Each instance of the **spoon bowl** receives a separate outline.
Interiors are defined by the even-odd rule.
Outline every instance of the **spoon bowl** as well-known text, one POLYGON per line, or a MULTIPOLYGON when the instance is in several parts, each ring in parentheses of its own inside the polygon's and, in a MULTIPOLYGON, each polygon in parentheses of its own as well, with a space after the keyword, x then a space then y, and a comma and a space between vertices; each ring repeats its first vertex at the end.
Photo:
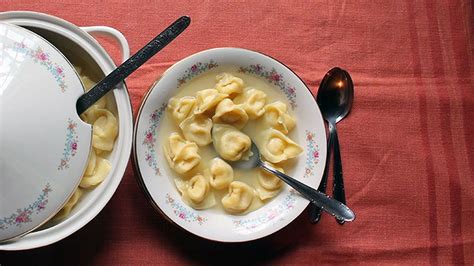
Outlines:
POLYGON ((317 96, 317 101, 324 119, 330 122, 336 123, 338 122, 348 115, 351 109, 354 96, 353 82, 348 72, 338 67, 336 67, 327 72, 321 83, 317 96))

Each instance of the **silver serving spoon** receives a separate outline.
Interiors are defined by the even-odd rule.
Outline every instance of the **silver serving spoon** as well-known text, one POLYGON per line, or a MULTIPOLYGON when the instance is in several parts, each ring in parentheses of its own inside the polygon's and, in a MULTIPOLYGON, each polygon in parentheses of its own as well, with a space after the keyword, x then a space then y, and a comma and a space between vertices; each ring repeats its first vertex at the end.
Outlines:
MULTIPOLYGON (((332 145, 334 145, 334 174, 333 197, 344 204, 346 204, 343 180, 342 165, 340 153, 339 144, 336 127, 336 123, 343 119, 348 114, 351 109, 354 95, 353 82, 348 72, 340 68, 336 67, 327 72, 320 85, 317 96, 317 102, 324 118, 328 122, 330 135, 328 140, 327 151, 327 157, 326 164, 322 180, 318 190, 325 193, 327 184, 327 178, 332 145)), ((316 207, 310 208, 310 219, 312 223, 318 222, 322 211, 316 207)), ((336 219, 340 224, 344 224, 344 220, 336 219)))
POLYGON ((251 169, 256 167, 260 167, 278 177, 306 198, 313 204, 323 210, 334 216, 338 219, 345 221, 352 221, 356 218, 354 212, 341 202, 331 198, 327 195, 308 186, 285 174, 275 169, 271 166, 261 160, 260 153, 256 145, 252 141, 251 150, 252 154, 248 160, 242 160, 235 162, 228 162, 234 167, 242 169, 251 169))

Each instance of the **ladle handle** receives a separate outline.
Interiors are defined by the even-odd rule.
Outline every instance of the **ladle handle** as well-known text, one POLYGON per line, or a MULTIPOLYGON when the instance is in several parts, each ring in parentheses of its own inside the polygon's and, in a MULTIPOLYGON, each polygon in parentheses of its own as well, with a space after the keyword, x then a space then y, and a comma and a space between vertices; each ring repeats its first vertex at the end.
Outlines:
POLYGON ((182 16, 152 40, 135 54, 123 63, 98 83, 88 92, 79 97, 76 106, 77 113, 80 115, 102 97, 116 85, 127 77, 148 60, 172 41, 190 25, 190 18, 186 16, 182 16))
POLYGON ((355 215, 353 211, 348 207, 342 203, 336 200, 331 198, 327 195, 310 187, 287 175, 277 170, 265 163, 260 162, 259 166, 278 177, 297 191, 310 201, 312 203, 320 208, 325 211, 339 219, 346 221, 352 221, 355 219, 355 215))

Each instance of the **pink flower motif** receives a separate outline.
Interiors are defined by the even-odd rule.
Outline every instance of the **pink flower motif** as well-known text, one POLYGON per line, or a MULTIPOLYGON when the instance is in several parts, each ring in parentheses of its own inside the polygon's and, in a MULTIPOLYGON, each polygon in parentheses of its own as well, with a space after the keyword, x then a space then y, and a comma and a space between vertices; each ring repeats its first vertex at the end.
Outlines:
POLYGON ((262 70, 262 66, 259 64, 258 63, 255 67, 255 71, 258 72, 260 72, 262 70))
POLYGON ((150 161, 152 157, 150 156, 152 155, 148 154, 145 156, 145 159, 146 161, 150 161))
POLYGON ((308 168, 307 169, 306 167, 305 172, 308 176, 311 172, 312 171, 308 168))
POLYGON ((295 92, 295 88, 294 87, 290 87, 288 90, 288 91, 290 94, 294 94, 295 92))
POLYGON ((77 143, 75 142, 74 141, 71 145, 72 150, 75 151, 77 150, 77 143))
POLYGON ((281 78, 281 77, 278 73, 274 72, 272 72, 270 78, 272 81, 279 82, 281 78))
POLYGON ((42 202, 38 204, 37 209, 39 211, 43 210, 44 208, 45 210, 46 202, 42 202))
POLYGON ((197 65, 195 64, 191 66, 191 72, 193 72, 193 73, 197 71, 198 69, 197 65))
POLYGON ((274 219, 277 215, 276 212, 272 212, 270 213, 269 214, 268 219, 270 220, 274 219))
POLYGON ((57 68, 56 66, 56 71, 60 76, 63 72, 63 69, 62 68, 58 66, 57 68))
POLYGON ((180 211, 179 216, 181 219, 185 219, 186 217, 186 216, 182 211, 181 213, 180 211))
POLYGON ((151 143, 152 141, 153 143, 153 136, 151 132, 149 132, 146 134, 146 138, 147 142, 151 143))
POLYGON ((151 119, 154 120, 157 118, 157 114, 155 113, 154 112, 151 116, 151 119))
POLYGON ((20 212, 18 216, 15 218, 15 222, 18 223, 25 223, 30 221, 30 219, 28 215, 28 212, 27 211, 24 211, 20 212))
POLYGON ((319 158, 319 152, 318 151, 314 151, 313 153, 313 157, 315 158, 319 158))
POLYGON ((68 127, 68 129, 74 130, 73 129, 78 125, 76 123, 70 123, 68 127))
POLYGON ((39 50, 41 49, 37 50, 35 55, 37 59, 39 59, 41 61, 46 61, 48 59, 48 55, 41 50, 39 50))
POLYGON ((313 135, 310 133, 308 133, 307 136, 307 141, 312 141, 313 139, 313 135))

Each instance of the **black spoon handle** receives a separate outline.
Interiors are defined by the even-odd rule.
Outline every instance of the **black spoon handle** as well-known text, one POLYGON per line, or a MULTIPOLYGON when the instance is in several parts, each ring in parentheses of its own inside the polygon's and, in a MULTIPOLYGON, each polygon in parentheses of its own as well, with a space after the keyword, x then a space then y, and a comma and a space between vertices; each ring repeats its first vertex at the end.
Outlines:
MULTIPOLYGON (((334 173, 333 196, 336 199, 341 202, 345 204, 346 202, 344 187, 343 177, 342 164, 339 144, 337 132, 336 128, 334 128, 334 163, 333 167, 334 173)), ((344 225, 344 220, 338 219, 336 218, 337 222, 342 225, 343 223, 344 225)))
POLYGON ((78 114, 82 114, 84 111, 95 103, 116 85, 127 77, 148 60, 172 41, 188 27, 190 23, 190 18, 186 16, 182 16, 152 40, 135 54, 123 63, 98 83, 88 92, 79 97, 76 104, 76 109, 78 114))
MULTIPOLYGON (((325 193, 326 192, 328 176, 330 162, 331 160, 331 151, 332 149, 334 136, 333 131, 331 128, 335 128, 329 124, 329 135, 327 147, 327 154, 325 166, 321 182, 318 188, 318 191, 325 193)), ((321 208, 320 208, 315 205, 310 205, 309 214, 311 224, 312 223, 318 223, 320 219, 322 211, 321 208)))

